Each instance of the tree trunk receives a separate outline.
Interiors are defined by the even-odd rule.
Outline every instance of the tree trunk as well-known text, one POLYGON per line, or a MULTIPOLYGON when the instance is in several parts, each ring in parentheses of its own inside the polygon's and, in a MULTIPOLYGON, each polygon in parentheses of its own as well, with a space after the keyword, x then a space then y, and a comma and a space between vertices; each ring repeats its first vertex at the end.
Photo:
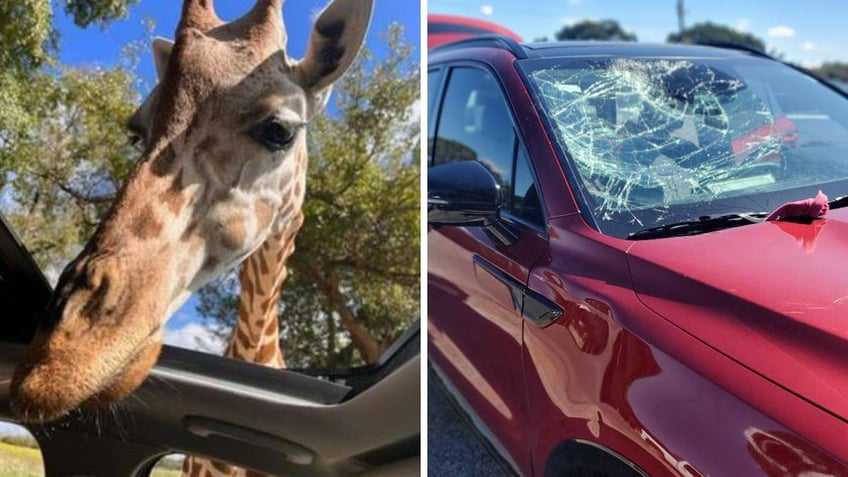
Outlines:
POLYGON ((375 338, 359 321, 353 312, 347 304, 338 289, 338 283, 330 277, 319 278, 321 285, 321 289, 331 306, 332 310, 338 313, 341 319, 341 323, 350 334, 353 343, 359 351, 365 361, 369 364, 375 363, 379 358, 383 350, 382 343, 375 338))
POLYGON ((336 367, 337 360, 336 351, 336 332, 337 334, 335 319, 331 312, 325 311, 328 329, 326 346, 327 360, 327 367, 332 368, 336 367))

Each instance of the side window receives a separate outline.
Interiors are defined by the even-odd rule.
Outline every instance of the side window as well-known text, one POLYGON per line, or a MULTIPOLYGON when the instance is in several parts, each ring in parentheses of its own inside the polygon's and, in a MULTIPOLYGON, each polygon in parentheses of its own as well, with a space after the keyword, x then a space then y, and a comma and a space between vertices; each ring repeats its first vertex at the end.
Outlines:
POLYGON ((542 209, 541 202, 536 185, 535 185, 529 163, 529 158, 523 148, 519 145, 517 149, 515 166, 514 189, 512 201, 512 212, 519 217, 537 225, 544 226, 544 215, 542 209))
POLYGON ((439 88, 443 71, 442 69, 428 71, 428 110, 430 114, 428 117, 428 163, 432 166, 433 151, 436 121, 435 120, 434 113, 436 110, 439 88))
MULTIPOLYGON (((431 139, 432 166, 456 161, 475 160, 486 166, 500 185, 503 193, 504 209, 514 215, 533 223, 544 226, 544 222, 540 200, 532 175, 527 154, 520 144, 510 116, 508 105, 496 80, 491 73, 481 69, 457 66, 450 71, 439 116, 435 141, 431 139)), ((430 97, 430 104, 436 104, 430 97)))

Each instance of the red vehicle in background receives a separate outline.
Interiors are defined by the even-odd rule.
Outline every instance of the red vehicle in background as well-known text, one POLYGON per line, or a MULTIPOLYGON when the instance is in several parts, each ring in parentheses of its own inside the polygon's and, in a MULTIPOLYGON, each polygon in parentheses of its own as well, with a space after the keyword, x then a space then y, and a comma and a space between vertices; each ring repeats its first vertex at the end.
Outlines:
POLYGON ((429 361, 438 376, 516 473, 529 476, 727 476, 848 475, 848 272, 848 135, 848 98, 798 70, 752 52, 699 46, 588 42, 522 45, 505 37, 462 40, 433 50, 429 54, 428 293, 429 361), (814 196, 821 189, 832 198, 827 215, 766 222, 763 217, 782 204, 814 196))
POLYGON ((430 14, 428 18, 428 49, 430 49, 452 42, 475 36, 498 34, 519 42, 523 41, 517 34, 502 26, 486 21, 465 17, 448 15, 430 14))

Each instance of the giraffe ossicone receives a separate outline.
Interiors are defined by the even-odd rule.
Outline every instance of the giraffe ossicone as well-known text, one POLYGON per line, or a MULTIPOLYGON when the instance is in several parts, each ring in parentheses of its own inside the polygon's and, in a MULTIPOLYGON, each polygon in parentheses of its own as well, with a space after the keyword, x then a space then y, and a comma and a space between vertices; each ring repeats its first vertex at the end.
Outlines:
POLYGON ((130 126, 144 143, 145 150, 112 207, 83 251, 64 271, 23 362, 16 369, 11 385, 12 407, 23 422, 48 422, 85 403, 108 404, 125 397, 142 382, 159 355, 166 319, 198 288, 251 254, 273 234, 283 234, 300 225, 306 170, 306 123, 323 108, 332 85, 352 63, 363 42, 373 7, 373 0, 333 0, 315 21, 304 59, 295 62, 285 52, 286 36, 281 14, 282 0, 260 0, 240 19, 225 24, 215 15, 211 0, 185 0, 174 43, 162 40, 154 41, 154 56, 160 81, 130 121, 130 126))

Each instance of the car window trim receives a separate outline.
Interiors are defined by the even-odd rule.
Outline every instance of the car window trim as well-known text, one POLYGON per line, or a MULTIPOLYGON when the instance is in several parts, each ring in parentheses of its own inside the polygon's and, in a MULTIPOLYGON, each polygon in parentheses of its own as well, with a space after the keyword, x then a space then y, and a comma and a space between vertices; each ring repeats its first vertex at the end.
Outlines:
MULTIPOLYGON (((448 75, 448 68, 442 65, 438 65, 434 67, 428 67, 427 73, 429 83, 429 74, 432 72, 438 72, 438 84, 434 92, 436 97, 434 103, 433 110, 428 110, 428 116, 427 125, 428 129, 427 152, 427 161, 428 167, 433 166, 433 156, 435 149, 435 143, 438 131, 438 122, 440 118, 440 114, 444 93, 445 86, 448 75), (430 137, 433 137, 433 143, 429 144, 430 137), (432 130, 432 136, 429 134, 432 130)), ((427 103, 429 109, 430 99, 428 95, 427 103)))
MULTIPOLYGON (((550 139, 559 162, 563 167, 563 171, 566 177, 566 181, 571 190, 577 204, 579 212, 588 225, 595 230, 602 233, 600 225, 590 211, 592 202, 586 197, 586 193, 578 174, 574 167, 574 162, 567 145, 562 144, 551 120, 542 104, 538 89, 533 82, 529 80, 525 65, 534 64, 551 59, 547 58, 544 59, 529 59, 515 62, 515 67, 529 94, 547 134, 550 139)), ((605 57, 610 55, 600 55, 605 57)))

